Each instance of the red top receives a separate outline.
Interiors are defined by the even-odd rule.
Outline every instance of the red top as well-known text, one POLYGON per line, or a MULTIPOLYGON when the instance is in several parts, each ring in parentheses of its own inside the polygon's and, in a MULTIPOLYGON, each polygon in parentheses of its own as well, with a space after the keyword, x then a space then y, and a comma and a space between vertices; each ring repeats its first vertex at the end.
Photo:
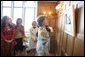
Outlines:
POLYGON ((11 49, 14 48, 14 47, 16 43, 14 39, 15 31, 15 27, 10 25, 8 26, 6 26, 2 29, 1 34, 1 54, 5 56, 10 55, 12 53, 11 49), (6 43, 5 40, 12 40, 13 38, 13 41, 9 44, 6 43))
POLYGON ((15 30, 13 27, 10 27, 9 29, 6 27, 4 27, 2 33, 1 31, 2 37, 3 39, 10 40, 14 38, 15 30))

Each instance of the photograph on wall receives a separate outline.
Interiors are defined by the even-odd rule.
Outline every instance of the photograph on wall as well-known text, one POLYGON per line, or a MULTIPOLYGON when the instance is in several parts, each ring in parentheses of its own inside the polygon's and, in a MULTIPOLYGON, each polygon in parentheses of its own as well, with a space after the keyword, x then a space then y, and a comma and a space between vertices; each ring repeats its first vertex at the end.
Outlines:
POLYGON ((65 31, 66 33, 71 35, 74 36, 75 36, 75 13, 74 6, 70 6, 66 11, 64 16, 65 22, 65 31))

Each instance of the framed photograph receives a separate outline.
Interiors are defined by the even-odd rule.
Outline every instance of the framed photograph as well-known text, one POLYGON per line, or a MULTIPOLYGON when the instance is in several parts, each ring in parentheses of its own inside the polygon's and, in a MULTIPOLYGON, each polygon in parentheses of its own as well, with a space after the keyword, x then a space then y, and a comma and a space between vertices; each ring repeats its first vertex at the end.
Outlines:
POLYGON ((66 33, 71 35, 74 36, 75 36, 76 31, 75 30, 75 13, 74 6, 73 5, 68 8, 70 9, 67 9, 64 16, 65 26, 65 31, 66 33))

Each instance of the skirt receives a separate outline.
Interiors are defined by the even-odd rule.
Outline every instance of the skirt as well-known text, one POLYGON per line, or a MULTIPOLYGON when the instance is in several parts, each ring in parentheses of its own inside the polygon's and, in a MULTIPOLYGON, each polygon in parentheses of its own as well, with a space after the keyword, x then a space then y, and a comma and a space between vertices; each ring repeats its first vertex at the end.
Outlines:
POLYGON ((17 44, 15 46, 15 50, 18 51, 23 51, 23 43, 22 38, 18 38, 17 40, 16 38, 16 42, 17 44))

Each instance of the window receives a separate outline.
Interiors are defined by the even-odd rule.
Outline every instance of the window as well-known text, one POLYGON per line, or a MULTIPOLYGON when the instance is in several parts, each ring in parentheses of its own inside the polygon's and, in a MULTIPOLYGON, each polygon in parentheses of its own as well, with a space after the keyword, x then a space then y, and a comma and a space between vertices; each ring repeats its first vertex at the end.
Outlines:
POLYGON ((34 1, 27 1, 29 2, 25 2, 25 7, 35 7, 36 6, 36 2, 34 1))
POLYGON ((11 7, 11 1, 3 1, 3 6, 7 6, 11 7))
POLYGON ((29 33, 29 28, 31 27, 32 23, 32 22, 35 18, 37 16, 36 12, 37 13, 36 9, 37 11, 37 1, 1 1, 1 16, 5 16, 5 15, 10 17, 14 20, 12 20, 15 25, 16 23, 17 18, 22 18, 23 21, 22 22, 25 28, 25 32, 29 33))
POLYGON ((14 1, 14 7, 22 7, 23 2, 21 1, 14 1))
POLYGON ((3 16, 2 11, 3 11, 2 6, 2 0, 1 3, 1 20, 2 18, 2 14, 3 16))
POLYGON ((22 18, 22 8, 14 8, 14 14, 13 23, 17 24, 16 23, 17 18, 22 18))
POLYGON ((32 24, 32 22, 34 18, 34 8, 26 8, 25 13, 25 31, 28 32, 32 24))
POLYGON ((3 15, 1 16, 7 16, 11 17, 11 8, 3 8, 3 15))

